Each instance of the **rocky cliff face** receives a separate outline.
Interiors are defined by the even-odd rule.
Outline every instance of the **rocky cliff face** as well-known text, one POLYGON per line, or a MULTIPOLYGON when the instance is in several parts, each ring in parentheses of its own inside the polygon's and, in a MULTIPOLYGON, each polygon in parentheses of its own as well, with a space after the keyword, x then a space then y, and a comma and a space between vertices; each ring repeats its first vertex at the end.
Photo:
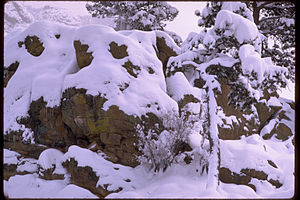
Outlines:
MULTIPOLYGON (((187 116, 194 115, 201 119, 201 105, 206 105, 201 99, 204 92, 205 81, 199 77, 190 84, 187 70, 174 72, 172 75, 168 74, 168 68, 167 64, 170 57, 179 54, 179 50, 170 37, 161 32, 118 31, 102 26, 90 26, 77 29, 67 29, 63 27, 45 23, 46 24, 35 24, 9 41, 6 46, 5 69, 4 114, 5 122, 4 147, 17 152, 24 157, 38 159, 41 152, 49 148, 54 148, 66 153, 71 145, 76 145, 94 152, 104 152, 106 159, 114 163, 132 167, 139 165, 138 157, 141 153, 137 145, 139 137, 136 129, 137 125, 143 125, 147 130, 158 129, 158 124, 162 123, 161 117, 163 113, 174 110, 187 116)), ((220 140, 239 140, 243 136, 259 134, 266 140, 274 136, 279 140, 286 141, 294 135, 293 130, 287 124, 293 124, 294 106, 293 102, 281 100, 274 103, 275 94, 265 94, 265 103, 259 102, 254 105, 257 111, 257 115, 252 114, 250 110, 242 110, 229 104, 230 84, 227 78, 220 80, 221 86, 221 91, 215 91, 217 105, 221 108, 224 116, 222 125, 218 127, 220 140)), ((72 183, 88 189, 100 197, 122 190, 122 187, 111 189, 97 184, 99 177, 91 167, 79 166, 75 158, 63 161, 63 165, 71 176, 72 183)), ((268 181, 277 188, 283 184, 277 179, 267 179, 269 171, 256 171, 250 168, 244 168, 237 172, 231 172, 226 165, 222 166, 222 162, 227 162, 225 157, 221 162, 221 167, 219 172, 220 180, 225 183, 243 184, 256 189, 250 182, 251 178, 268 181)), ((4 171, 4 176, 6 180, 11 176, 15 175, 17 164, 5 164, 4 171)), ((61 175, 54 175, 54 168, 45 172, 44 179, 62 179, 61 175)), ((264 159, 271 167, 277 168, 273 161, 264 159)))

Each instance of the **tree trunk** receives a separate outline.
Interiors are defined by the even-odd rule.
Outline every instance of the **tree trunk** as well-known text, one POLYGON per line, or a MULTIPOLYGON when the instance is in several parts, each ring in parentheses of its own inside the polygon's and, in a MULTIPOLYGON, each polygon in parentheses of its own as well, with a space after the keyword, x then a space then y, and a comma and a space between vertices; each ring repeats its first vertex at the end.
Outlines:
POLYGON ((208 109, 209 119, 208 117, 209 123, 209 132, 208 137, 210 144, 210 151, 211 157, 209 161, 208 176, 206 188, 214 190, 218 188, 219 184, 219 178, 220 158, 220 147, 218 134, 217 119, 216 111, 217 105, 213 90, 212 89, 208 89, 208 100, 209 98, 208 105, 208 109))
POLYGON ((253 2, 253 15, 254 23, 257 25, 259 25, 259 18, 260 8, 258 7, 256 2, 253 2))

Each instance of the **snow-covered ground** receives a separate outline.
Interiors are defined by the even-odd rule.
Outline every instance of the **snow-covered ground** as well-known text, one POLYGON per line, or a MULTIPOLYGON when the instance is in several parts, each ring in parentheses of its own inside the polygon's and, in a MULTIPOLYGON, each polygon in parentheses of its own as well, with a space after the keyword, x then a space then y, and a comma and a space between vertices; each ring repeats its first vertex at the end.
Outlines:
MULTIPOLYGON (((268 160, 272 160, 281 170, 276 169, 269 166, 267 170, 274 170, 268 179, 278 177, 283 184, 281 188, 277 189, 267 181, 263 181, 253 178, 252 182, 258 189, 256 192, 246 185, 226 184, 221 182, 217 190, 213 191, 206 188, 207 174, 200 175, 196 170, 198 165, 195 161, 187 165, 183 163, 174 164, 164 172, 155 173, 144 166, 139 166, 135 168, 128 167, 112 163, 104 159, 102 153, 97 153, 75 146, 71 146, 60 161, 62 162, 71 158, 75 158, 78 162, 78 166, 90 166, 97 175, 104 178, 99 178, 98 185, 110 184, 111 190, 120 186, 124 188, 121 192, 109 194, 106 198, 276 198, 291 198, 294 194, 294 176, 294 147, 288 145, 289 141, 283 143, 274 138, 267 141, 261 139, 256 135, 252 135, 241 140, 221 141, 221 156, 224 161, 221 165, 229 168, 235 172, 250 165, 257 169, 268 166, 261 162, 267 157, 268 160), (130 182, 122 181, 130 178, 130 182), (117 168, 120 170, 113 170, 117 168)), ((23 175, 17 175, 12 177, 7 181, 4 180, 4 194, 12 198, 41 198, 45 197, 54 198, 98 198, 87 190, 72 184, 71 185, 67 174, 64 180, 55 180, 47 181, 38 177, 38 173, 23 175)), ((4 154, 4 163, 21 163, 22 159, 16 160, 16 153, 5 149, 4 154)), ((27 164, 23 171, 29 171, 37 163, 45 163, 45 160, 52 160, 51 157, 40 156, 38 161, 27 164)))

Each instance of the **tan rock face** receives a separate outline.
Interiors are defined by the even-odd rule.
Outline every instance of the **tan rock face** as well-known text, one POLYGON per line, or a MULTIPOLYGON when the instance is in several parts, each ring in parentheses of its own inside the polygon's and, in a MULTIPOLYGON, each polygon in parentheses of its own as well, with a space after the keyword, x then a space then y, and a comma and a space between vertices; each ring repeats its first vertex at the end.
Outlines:
POLYGON ((20 132, 12 132, 8 134, 4 135, 3 140, 4 140, 3 147, 7 149, 9 149, 15 151, 19 153, 24 157, 29 158, 33 158, 38 159, 40 153, 46 149, 46 147, 36 144, 24 143, 22 139, 22 131, 18 131, 20 132))
POLYGON ((160 61, 162 62, 163 66, 163 71, 165 76, 167 75, 166 73, 167 65, 168 61, 171 56, 177 56, 177 53, 173 51, 173 49, 169 47, 166 43, 165 39, 164 38, 156 37, 157 55, 160 61))
POLYGON ((138 142, 135 133, 135 127, 138 121, 138 119, 132 116, 127 115, 116 106, 112 106, 106 111, 103 110, 103 105, 106 101, 105 97, 86 95, 84 90, 79 90, 72 88, 65 91, 63 95, 64 100, 62 103, 62 119, 64 122, 72 131, 77 137, 86 137, 89 144, 95 142, 97 147, 111 157, 109 160, 130 166, 135 166, 139 164, 135 158, 140 153, 135 145, 138 142))
MULTIPOLYGON (((264 139, 270 139, 276 133, 276 138, 284 141, 285 140, 292 136, 292 132, 290 128, 285 124, 280 121, 284 119, 290 121, 290 119, 285 115, 286 111, 280 106, 268 106, 264 103, 254 103, 258 116, 258 120, 253 117, 249 119, 246 119, 245 116, 251 114, 250 109, 242 110, 238 107, 234 107, 233 105, 229 105, 229 101, 228 97, 231 89, 229 85, 228 79, 221 79, 220 82, 221 88, 221 92, 215 91, 215 95, 217 103, 223 110, 226 117, 230 116, 234 116, 238 119, 238 123, 234 122, 230 125, 230 128, 223 126, 218 126, 219 132, 219 138, 225 140, 234 140, 239 139, 243 135, 248 136, 254 134, 260 134, 261 131, 269 122, 275 118, 278 118, 279 122, 274 127, 271 132, 263 136, 264 139), (255 122, 258 121, 259 123, 255 122)), ((271 95, 276 97, 276 93, 266 96, 266 99, 269 99, 271 95)), ((225 120, 222 121, 226 124, 225 120)))
POLYGON ((25 41, 20 41, 18 44, 18 46, 21 48, 25 43, 25 48, 27 49, 28 53, 29 53, 34 56, 36 56, 36 57, 41 55, 45 48, 44 48, 43 44, 37 36, 27 36, 25 39, 25 41))
POLYGON ((69 146, 77 143, 76 137, 64 123, 62 119, 61 107, 59 106, 52 108, 46 107, 46 101, 45 103, 42 96, 38 101, 34 101, 30 104, 29 115, 29 123, 25 125, 30 128, 34 131, 35 141, 39 144, 43 144, 49 147, 57 148, 64 151, 66 146, 69 146))
POLYGON ((127 57, 128 55, 127 50, 127 46, 125 45, 118 45, 117 43, 113 42, 112 42, 109 44, 110 48, 109 50, 113 57, 117 59, 121 59, 127 57))
POLYGON ((16 71, 20 63, 17 61, 11 64, 6 68, 4 68, 4 88, 6 87, 9 81, 16 71))
POLYGON ((77 40, 73 42, 73 45, 75 49, 77 62, 79 68, 81 69, 87 66, 91 63, 93 59, 92 52, 88 52, 89 46, 86 44, 81 44, 81 42, 77 40))

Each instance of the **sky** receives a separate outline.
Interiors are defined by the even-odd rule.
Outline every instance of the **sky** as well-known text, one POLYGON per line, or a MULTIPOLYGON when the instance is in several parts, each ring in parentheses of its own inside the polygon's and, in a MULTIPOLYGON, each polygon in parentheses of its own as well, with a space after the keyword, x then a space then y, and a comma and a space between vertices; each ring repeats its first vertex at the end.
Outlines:
POLYGON ((167 24, 166 29, 174 32, 178 34, 182 37, 183 41, 187 37, 190 32, 200 32, 200 28, 197 24, 199 18, 194 14, 195 10, 200 10, 201 12, 204 6, 205 8, 206 2, 202 2, 198 1, 200 2, 167 2, 170 4, 175 7, 179 10, 179 13, 177 17, 171 22, 167 24))
MULTIPOLYGON (((174 19, 174 21, 168 23, 166 27, 166 30, 172 31, 176 33, 181 36, 184 41, 190 32, 199 32, 201 28, 197 26, 198 17, 194 15, 194 11, 197 9, 201 11, 202 9, 206 4, 206 2, 192 2, 182 1, 180 2, 167 2, 171 5, 175 7, 179 10, 179 12, 178 16, 174 19)), ((26 2, 26 4, 29 4, 34 7, 41 7, 47 5, 53 6, 54 7, 65 8, 70 9, 70 12, 80 15, 90 15, 85 7, 86 1, 77 1, 79 2, 71 1, 36 1, 32 1, 30 2, 26 2)))

